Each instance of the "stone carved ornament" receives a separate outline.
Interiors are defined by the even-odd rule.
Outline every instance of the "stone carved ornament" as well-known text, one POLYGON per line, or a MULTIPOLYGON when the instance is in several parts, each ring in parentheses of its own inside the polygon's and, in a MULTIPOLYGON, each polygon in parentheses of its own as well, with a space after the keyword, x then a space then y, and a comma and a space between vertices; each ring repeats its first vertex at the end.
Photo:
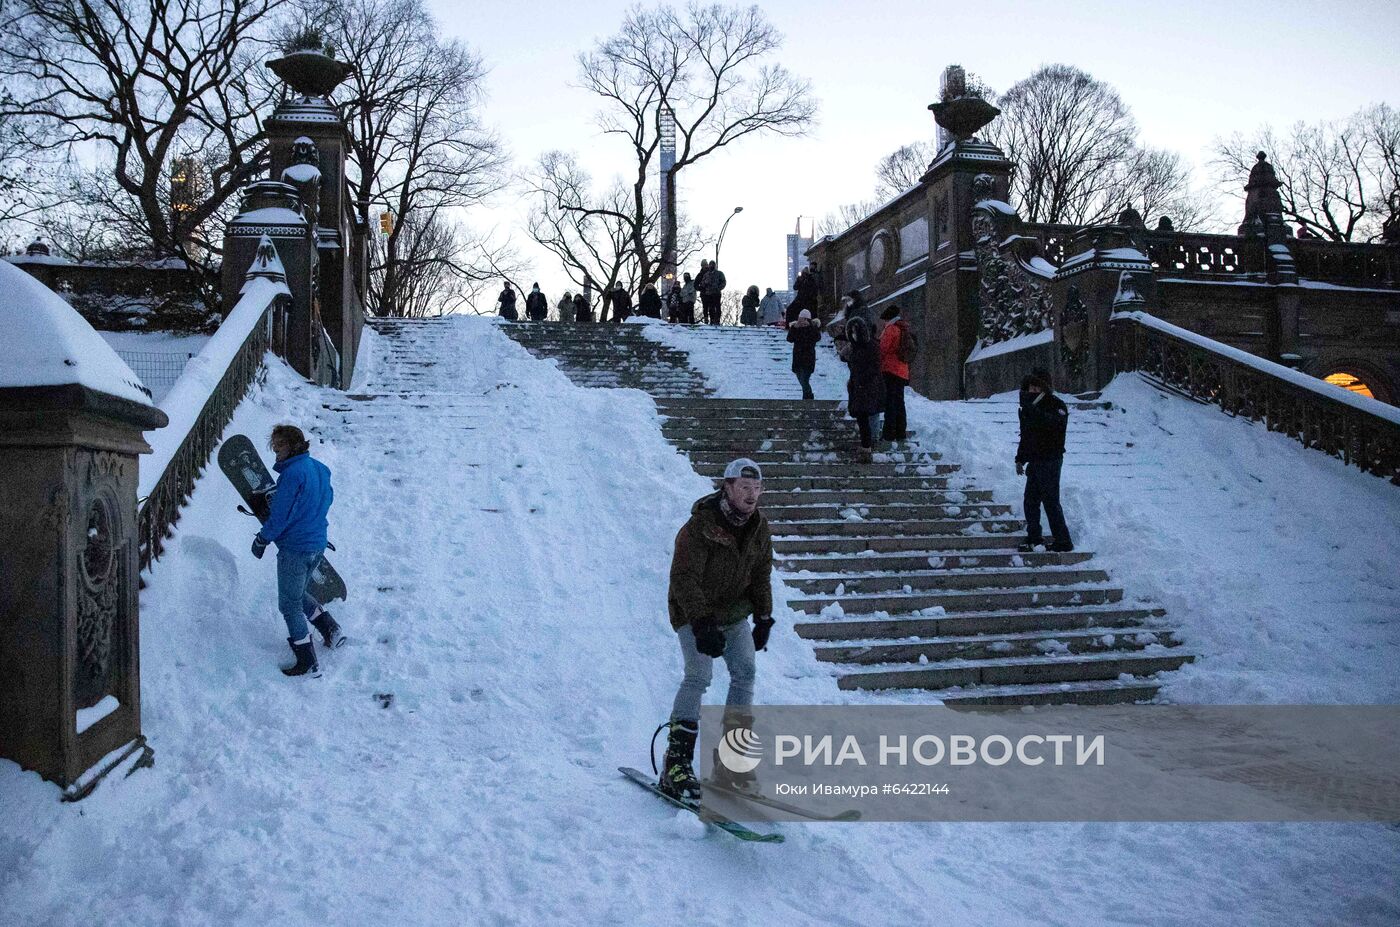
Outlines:
POLYGON ((117 509, 112 503, 126 463, 116 454, 96 453, 90 461, 84 494, 88 500, 83 525, 84 543, 76 553, 77 597, 76 609, 78 666, 74 684, 76 705, 86 707, 101 699, 109 687, 113 633, 118 618, 122 583, 122 554, 126 541, 117 509))
POLYGON ((972 221, 980 280, 980 313, 978 339, 983 344, 998 343, 1017 336, 1039 332, 1051 327, 1054 321, 1053 307, 1042 283, 1024 267, 1016 255, 1003 250, 1000 246, 1010 230, 1004 228, 1006 213, 989 203, 995 202, 995 184, 991 175, 979 174, 973 181, 972 191, 975 202, 972 221))

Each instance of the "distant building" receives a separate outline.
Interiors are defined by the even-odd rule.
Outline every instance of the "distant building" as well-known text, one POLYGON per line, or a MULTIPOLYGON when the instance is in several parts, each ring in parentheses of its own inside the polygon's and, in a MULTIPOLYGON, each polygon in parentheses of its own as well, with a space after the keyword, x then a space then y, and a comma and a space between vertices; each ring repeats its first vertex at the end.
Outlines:
POLYGON ((808 266, 809 262, 806 253, 814 242, 814 218, 798 216, 796 223, 795 233, 786 236, 787 258, 787 289, 792 289, 799 273, 808 266))

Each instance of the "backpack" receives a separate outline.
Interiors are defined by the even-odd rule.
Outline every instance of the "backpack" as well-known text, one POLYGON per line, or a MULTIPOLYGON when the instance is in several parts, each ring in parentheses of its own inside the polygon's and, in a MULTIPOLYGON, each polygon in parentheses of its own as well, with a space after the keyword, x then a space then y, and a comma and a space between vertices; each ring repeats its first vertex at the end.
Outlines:
POLYGON ((918 356, 920 346, 917 335, 906 325, 903 329, 896 353, 900 361, 905 364, 911 364, 918 356))

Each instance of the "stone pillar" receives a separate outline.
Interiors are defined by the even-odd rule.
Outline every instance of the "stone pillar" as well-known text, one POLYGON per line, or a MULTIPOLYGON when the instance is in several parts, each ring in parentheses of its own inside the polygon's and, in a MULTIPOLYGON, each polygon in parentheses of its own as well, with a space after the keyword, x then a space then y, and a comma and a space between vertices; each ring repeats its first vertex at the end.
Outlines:
POLYGON ((0 755, 62 786, 66 800, 82 799, 110 770, 151 764, 151 752, 141 731, 138 596, 137 484, 138 454, 150 452, 141 432, 168 424, 133 373, 69 305, 23 272, 0 261, 0 327, 7 335, 0 343, 0 473, 0 612, 0 755))
POLYGON ((235 306, 264 236, 272 240, 286 270, 287 284, 292 296, 288 319, 284 356, 296 371, 309 379, 315 378, 315 352, 320 326, 317 292, 319 251, 311 228, 303 214, 297 188, 287 183, 266 180, 256 182, 245 188, 239 213, 230 221, 225 233, 221 286, 223 304, 227 313, 235 306))
POLYGON ((351 66, 315 50, 301 50, 267 64, 293 91, 265 122, 271 149, 271 176, 301 185, 307 175, 297 167, 308 164, 307 152, 313 152, 317 171, 319 202, 313 227, 320 256, 317 289, 320 320, 340 356, 339 387, 348 388, 363 326, 364 252, 367 247, 367 231, 346 183, 346 163, 351 143, 350 131, 327 96, 351 73, 351 66))

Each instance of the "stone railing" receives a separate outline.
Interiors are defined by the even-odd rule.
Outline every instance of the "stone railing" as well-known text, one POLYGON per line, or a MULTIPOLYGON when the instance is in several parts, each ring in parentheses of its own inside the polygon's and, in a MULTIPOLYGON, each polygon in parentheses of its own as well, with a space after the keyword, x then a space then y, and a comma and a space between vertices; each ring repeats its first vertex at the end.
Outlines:
POLYGON ((1294 257, 1299 278, 1347 286, 1395 288, 1400 281, 1400 248, 1383 245, 1340 242, 1313 239, 1288 241, 1288 246, 1294 257))
POLYGON ((1211 340, 1140 312, 1115 313, 1110 323, 1114 363, 1117 371, 1137 371, 1196 399, 1218 405, 1225 413, 1264 423, 1269 430, 1284 433, 1315 449, 1400 485, 1400 409, 1350 392, 1322 381, 1211 340))
POLYGON ((159 406, 171 419, 168 427, 152 434, 153 455, 141 466, 137 521, 140 569, 145 570, 162 554, 163 545, 227 425, 262 366, 268 349, 283 355, 289 292, 278 265, 270 270, 255 264, 240 300, 201 352, 189 361, 185 371, 159 406))
POLYGON ((1209 280, 1238 279, 1249 273, 1263 274, 1266 269, 1263 239, 1228 235, 1170 232, 1145 231, 1141 233, 1143 249, 1152 262, 1155 273, 1160 278, 1180 278, 1209 280))

